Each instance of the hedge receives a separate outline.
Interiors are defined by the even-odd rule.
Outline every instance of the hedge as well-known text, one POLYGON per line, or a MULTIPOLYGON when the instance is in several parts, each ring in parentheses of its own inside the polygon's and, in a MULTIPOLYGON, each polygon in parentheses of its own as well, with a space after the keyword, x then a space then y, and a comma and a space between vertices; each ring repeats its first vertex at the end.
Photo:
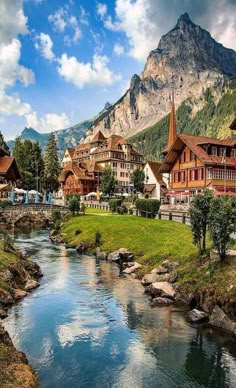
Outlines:
POLYGON ((136 207, 139 211, 141 215, 141 216, 145 217, 154 218, 158 212, 160 207, 160 201, 156 199, 137 199, 135 203, 136 207))

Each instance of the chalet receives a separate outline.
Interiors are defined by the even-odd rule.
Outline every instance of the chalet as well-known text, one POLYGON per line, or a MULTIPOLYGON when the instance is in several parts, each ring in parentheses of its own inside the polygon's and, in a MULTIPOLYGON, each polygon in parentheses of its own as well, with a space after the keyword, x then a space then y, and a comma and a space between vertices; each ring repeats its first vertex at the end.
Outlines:
POLYGON ((94 137, 90 143, 79 144, 74 151, 71 162, 64 165, 60 178, 61 186, 64 194, 75 192, 82 194, 86 194, 91 191, 96 191, 99 189, 101 176, 103 171, 106 166, 110 166, 118 182, 119 188, 121 190, 128 190, 128 188, 132 186, 131 177, 132 172, 137 168, 142 168, 143 164, 142 155, 137 151, 133 147, 128 141, 121 136, 116 135, 112 135, 106 138, 100 130, 94 137))
POLYGON ((160 169, 160 172, 170 174, 170 178, 169 191, 168 195, 171 203, 188 203, 193 195, 202 192, 204 188, 208 188, 212 190, 215 195, 227 194, 232 195, 236 195, 236 138, 232 138, 221 140, 207 137, 179 134, 170 148, 160 169))
POLYGON ((65 151, 61 164, 62 169, 66 164, 73 162, 72 161, 72 160, 75 150, 74 148, 67 148, 65 151))
POLYGON ((0 147, 0 199, 3 198, 7 198, 8 196, 8 192, 13 188, 11 187, 16 187, 16 186, 20 179, 20 174, 14 157, 10 157, 6 151, 0 147))
POLYGON ((166 184, 163 179, 162 174, 159 172, 161 165, 159 162, 147 161, 144 167, 145 179, 144 198, 160 199, 158 200, 163 199, 167 191, 167 187, 166 184))

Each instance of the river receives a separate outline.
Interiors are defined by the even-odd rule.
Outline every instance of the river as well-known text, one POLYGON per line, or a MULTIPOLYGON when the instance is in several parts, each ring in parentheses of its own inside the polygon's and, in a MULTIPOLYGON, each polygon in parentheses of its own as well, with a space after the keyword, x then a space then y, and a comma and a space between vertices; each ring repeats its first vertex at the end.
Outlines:
POLYGON ((30 363, 38 375, 41 387, 60 388, 84 387, 93 388, 191 388, 199 387, 216 388, 236 388, 236 346, 230 337, 203 327, 193 326, 185 321, 183 313, 174 307, 151 308, 148 299, 143 292, 143 288, 137 280, 120 276, 117 264, 97 260, 90 256, 79 257, 74 250, 67 249, 62 245, 52 245, 48 237, 48 232, 40 230, 21 233, 16 239, 16 245, 26 254, 31 256, 40 266, 44 274, 40 287, 10 310, 9 317, 3 322, 11 336, 16 347, 26 353, 30 363))

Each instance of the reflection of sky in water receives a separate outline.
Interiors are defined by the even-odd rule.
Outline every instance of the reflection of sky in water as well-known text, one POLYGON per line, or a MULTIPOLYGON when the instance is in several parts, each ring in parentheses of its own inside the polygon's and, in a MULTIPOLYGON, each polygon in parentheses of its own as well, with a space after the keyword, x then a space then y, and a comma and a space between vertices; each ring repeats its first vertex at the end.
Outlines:
POLYGON ((33 257, 40 265, 45 275, 42 279, 40 288, 36 290, 12 309, 5 323, 17 347, 27 353, 29 360, 39 375, 42 387, 84 387, 147 388, 151 387, 192 388, 231 388, 236 386, 235 349, 227 337, 214 335, 211 330, 199 331, 187 324, 182 315, 171 308, 151 308, 139 282, 130 278, 120 277, 117 265, 105 262, 98 262, 92 257, 79 258, 73 250, 66 250, 64 246, 54 246, 48 241, 46 233, 33 232, 30 240, 27 235, 18 239, 18 246, 33 257))

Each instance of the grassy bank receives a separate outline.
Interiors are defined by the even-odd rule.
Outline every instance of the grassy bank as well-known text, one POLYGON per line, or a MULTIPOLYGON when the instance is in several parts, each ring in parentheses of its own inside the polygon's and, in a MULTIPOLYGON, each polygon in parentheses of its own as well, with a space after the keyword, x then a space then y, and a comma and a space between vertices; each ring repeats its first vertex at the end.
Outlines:
MULTIPOLYGON (((220 298, 223 296, 227 298, 236 297, 235 277, 236 275, 236 258, 232 258, 224 264, 212 262, 208 259, 203 263, 199 263, 197 256, 197 249, 192 243, 192 234, 189 226, 170 221, 146 219, 141 217, 115 215, 111 217, 107 217, 89 214, 89 215, 76 217, 72 218, 64 224, 63 231, 65 234, 67 242, 73 245, 77 245, 81 241, 89 243, 93 250, 95 247, 95 234, 98 230, 102 236, 101 249, 110 252, 122 247, 129 249, 135 254, 135 260, 144 265, 139 275, 141 276, 149 271, 166 259, 177 261, 181 264, 178 269, 179 279, 179 283, 189 292, 193 292, 197 291, 210 293, 214 298, 220 298), (78 228, 81 233, 77 234, 78 228)), ((209 249, 210 245, 208 241, 209 249)))

